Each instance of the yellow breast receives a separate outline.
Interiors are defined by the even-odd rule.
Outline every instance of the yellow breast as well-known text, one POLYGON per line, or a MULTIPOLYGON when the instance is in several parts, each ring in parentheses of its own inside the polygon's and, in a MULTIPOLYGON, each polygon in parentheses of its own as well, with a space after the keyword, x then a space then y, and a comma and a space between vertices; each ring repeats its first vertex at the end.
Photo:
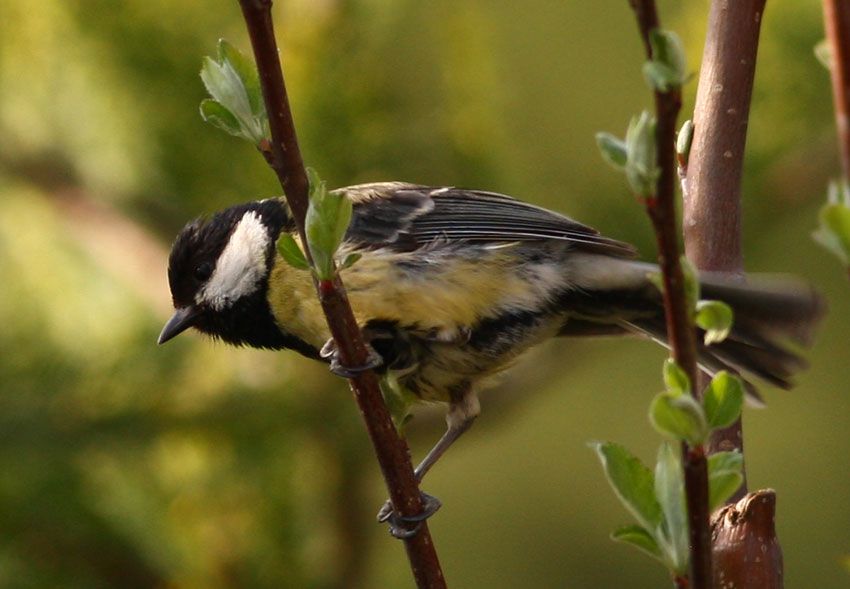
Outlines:
MULTIPOLYGON (((510 247, 486 250, 474 258, 434 254, 431 263, 422 263, 422 254, 379 250, 366 251, 361 259, 341 274, 356 317, 361 326, 373 319, 392 321, 425 332, 432 332, 442 339, 449 339, 462 328, 468 328, 507 305, 520 306, 539 304, 540 296, 539 288, 517 275, 515 258, 510 247), (417 264, 409 264, 412 256, 417 256, 417 264)), ((283 329, 319 348, 330 336, 308 272, 293 268, 278 256, 271 276, 268 299, 274 316, 283 329)))

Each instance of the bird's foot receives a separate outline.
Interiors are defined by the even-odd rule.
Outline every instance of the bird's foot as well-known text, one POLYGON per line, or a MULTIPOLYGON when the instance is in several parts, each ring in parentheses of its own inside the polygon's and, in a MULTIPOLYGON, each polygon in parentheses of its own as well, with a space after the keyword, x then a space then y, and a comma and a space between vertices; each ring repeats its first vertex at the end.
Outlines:
POLYGON ((344 378, 352 378, 361 373, 378 367, 383 364, 383 359, 368 343, 366 344, 368 355, 365 363, 358 366, 344 366, 339 359, 339 353, 334 340, 331 338, 324 344, 319 353, 322 358, 329 359, 329 370, 335 374, 344 378))
POLYGON ((434 514, 442 505, 439 499, 421 491, 421 498, 423 509, 421 513, 411 516, 404 516, 396 513, 390 500, 386 501, 377 514, 377 519, 379 523, 387 523, 389 527, 389 531, 392 536, 398 539, 406 539, 412 537, 417 534, 423 522, 434 514), (411 528, 407 527, 413 524, 416 524, 411 528))

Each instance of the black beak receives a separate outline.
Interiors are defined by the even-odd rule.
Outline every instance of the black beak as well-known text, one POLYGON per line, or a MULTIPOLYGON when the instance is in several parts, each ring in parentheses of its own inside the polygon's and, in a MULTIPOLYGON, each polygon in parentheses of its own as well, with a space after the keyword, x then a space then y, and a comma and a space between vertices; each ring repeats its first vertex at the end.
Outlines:
POLYGON ((186 307, 178 308, 170 320, 165 325, 158 339, 158 344, 162 344, 168 341, 194 325, 197 318, 200 314, 200 310, 195 305, 190 305, 186 307))

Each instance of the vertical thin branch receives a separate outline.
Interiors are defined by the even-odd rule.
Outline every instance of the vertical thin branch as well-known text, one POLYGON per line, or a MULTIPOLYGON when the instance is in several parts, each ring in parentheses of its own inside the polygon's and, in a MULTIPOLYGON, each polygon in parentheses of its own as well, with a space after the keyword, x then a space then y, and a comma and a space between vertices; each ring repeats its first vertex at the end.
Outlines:
POLYGON ((824 0, 823 5, 826 33, 830 51, 830 68, 832 83, 835 113, 843 175, 844 180, 850 179, 850 3, 840 0, 824 0))
MULTIPOLYGON (((747 128, 761 22, 766 0, 712 0, 694 116, 694 135, 690 157, 687 163, 683 229, 687 254, 699 270, 743 275, 741 201, 741 184, 747 128)), ((746 481, 729 502, 741 501, 718 512, 712 522, 716 585, 782 588, 782 554, 774 528, 775 494, 771 491, 760 491, 747 496, 746 481)), ((742 422, 738 421, 728 428, 714 432, 710 444, 711 451, 743 449, 742 422)))
MULTIPOLYGON (((692 314, 687 302, 683 271, 681 266, 675 202, 675 188, 677 180, 677 169, 675 151, 676 122, 681 105, 680 89, 676 88, 666 92, 655 91, 657 162, 660 172, 655 195, 647 200, 647 211, 654 226, 658 248, 658 256, 664 284, 664 300, 668 339, 674 359, 690 378, 692 383, 697 383, 696 342, 692 314)), ((689 523, 691 581, 693 589, 707 589, 711 584, 711 542, 708 507, 708 476, 706 456, 704 447, 683 445, 683 464, 689 523)), ((635 12, 648 58, 652 58, 650 33, 660 25, 654 0, 629 0, 635 12)))
MULTIPOLYGON (((271 15, 271 0, 239 0, 250 37, 260 77, 272 138, 266 157, 279 178, 303 242, 307 243, 304 232, 304 220, 308 205, 308 182, 298 144, 278 54, 271 15)), ((414 477, 407 443, 399 437, 382 398, 377 377, 370 369, 350 378, 349 383, 365 423, 394 507, 403 516, 419 515, 423 509, 419 489, 414 477)), ((317 284, 317 291, 343 367, 364 366, 368 360, 367 349, 338 275, 333 281, 322 281, 317 284)), ((427 524, 423 522, 418 533, 403 541, 418 588, 445 588, 445 582, 427 524)))

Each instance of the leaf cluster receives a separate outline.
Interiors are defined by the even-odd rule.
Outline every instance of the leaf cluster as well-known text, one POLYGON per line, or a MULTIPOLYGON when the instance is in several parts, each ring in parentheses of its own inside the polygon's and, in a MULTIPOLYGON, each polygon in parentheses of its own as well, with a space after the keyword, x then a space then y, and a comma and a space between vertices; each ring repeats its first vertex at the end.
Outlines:
POLYGON ((692 446, 704 444, 712 430, 727 427, 736 421, 741 412, 744 398, 744 388, 740 379, 726 371, 720 371, 714 376, 702 395, 702 402, 697 401, 691 394, 691 386, 687 374, 673 361, 668 359, 664 366, 664 379, 668 389, 656 395, 651 403, 649 413, 650 420, 656 431, 671 438, 688 442, 692 446))
MULTIPOLYGON (((688 569, 689 556, 687 514, 682 465, 674 444, 666 442, 659 447, 654 472, 621 445, 609 442, 592 444, 602 464, 606 476, 616 495, 638 523, 618 527, 611 535, 613 540, 631 545, 658 560, 675 575, 685 575, 688 569)), ((738 451, 713 453, 708 460, 709 482, 709 509, 714 510, 733 494, 742 482, 743 457, 738 451)))
MULTIPOLYGON (((674 574, 682 576, 688 569, 688 529, 682 465, 671 441, 662 444, 658 452, 654 473, 621 445, 609 442, 593 444, 603 466, 607 478, 619 499, 637 520, 637 525, 627 525, 615 530, 611 536, 614 540, 631 544, 662 562, 674 574)), ((693 446, 704 444, 713 429, 727 427, 739 417, 743 405, 744 389, 740 379, 724 371, 717 373, 704 391, 701 403, 692 396, 692 385, 685 371, 669 358, 664 364, 663 375, 666 390, 655 397, 650 406, 649 417, 654 428, 663 435, 677 441, 683 441, 693 446)), ((708 457, 709 510, 717 508, 738 489, 743 481, 743 456, 736 451, 716 453, 708 457)))
MULTIPOLYGON (((307 171, 309 186, 309 204, 305 220, 305 229, 308 247, 312 260, 311 264, 291 233, 283 233, 277 243, 278 252, 289 265, 297 269, 304 270, 310 269, 319 280, 332 280, 337 270, 336 259, 352 216, 352 203, 344 194, 334 191, 328 191, 325 183, 314 169, 308 167, 307 171)), ((339 263, 339 269, 348 268, 360 258, 360 254, 350 253, 339 263)))
POLYGON ((267 140, 270 134, 268 120, 263 99, 257 71, 253 63, 226 40, 220 39, 216 58, 205 57, 200 75, 205 86, 211 97, 203 100, 200 105, 200 114, 205 121, 226 132, 258 145, 267 140))

